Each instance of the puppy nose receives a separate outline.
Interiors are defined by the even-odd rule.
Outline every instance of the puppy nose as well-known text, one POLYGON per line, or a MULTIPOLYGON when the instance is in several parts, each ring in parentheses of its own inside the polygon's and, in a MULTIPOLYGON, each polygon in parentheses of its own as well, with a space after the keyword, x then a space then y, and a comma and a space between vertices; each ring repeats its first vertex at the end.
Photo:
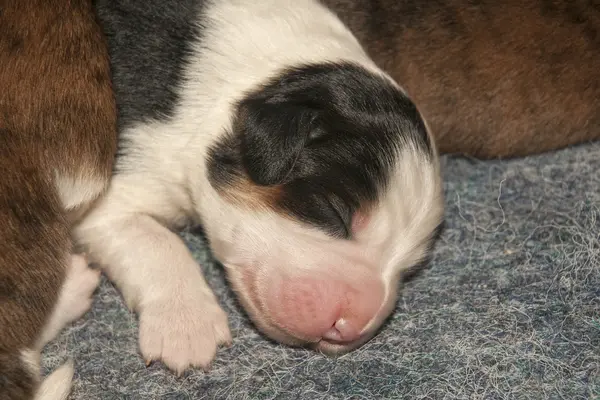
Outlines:
POLYGON ((359 339, 362 333, 369 323, 377 314, 383 302, 384 292, 382 281, 375 279, 365 279, 361 281, 340 279, 326 279, 322 277, 313 276, 284 280, 278 285, 271 286, 269 296, 269 307, 273 319, 283 330, 296 337, 311 340, 323 340, 338 343, 348 343, 359 339))
POLYGON ((337 342, 341 343, 346 342, 351 342, 359 339, 361 335, 360 334, 360 330, 355 327, 351 322, 343 318, 339 318, 335 323, 322 337, 322 339, 332 342, 337 342))

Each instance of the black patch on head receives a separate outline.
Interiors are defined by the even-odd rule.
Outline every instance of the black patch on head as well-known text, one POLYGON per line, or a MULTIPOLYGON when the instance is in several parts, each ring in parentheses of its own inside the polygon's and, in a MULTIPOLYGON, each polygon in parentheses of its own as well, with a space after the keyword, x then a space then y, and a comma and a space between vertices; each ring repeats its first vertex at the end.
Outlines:
POLYGON ((233 128, 226 139, 211 150, 209 162, 210 180, 216 188, 231 185, 237 175, 246 174, 257 185, 282 187, 277 208, 336 237, 350 238, 351 219, 356 211, 375 201, 385 188, 400 148, 410 143, 429 157, 432 157, 432 148, 423 122, 413 102, 383 77, 377 76, 356 65, 327 63, 289 69, 239 102, 233 128))
MULTIPOLYGON (((120 131, 134 124, 151 120, 166 120, 173 116, 184 82, 183 71, 189 60, 193 44, 201 40, 201 29, 202 14, 207 0, 182 0, 174 1, 152 0, 94 0, 95 9, 107 39, 111 63, 111 71, 118 112, 118 123, 120 131)), ((120 154, 127 152, 127 138, 120 138, 120 154)))

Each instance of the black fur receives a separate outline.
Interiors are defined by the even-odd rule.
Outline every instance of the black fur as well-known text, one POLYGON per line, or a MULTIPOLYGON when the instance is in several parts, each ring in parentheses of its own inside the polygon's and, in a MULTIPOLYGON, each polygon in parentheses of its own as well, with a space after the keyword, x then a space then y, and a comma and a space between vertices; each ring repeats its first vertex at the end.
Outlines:
POLYGON ((431 156, 432 148, 423 122, 414 104, 388 81, 356 65, 331 63, 305 66, 289 70, 244 98, 239 104, 232 132, 228 133, 227 139, 211 150, 209 169, 213 186, 228 185, 235 181, 235 175, 246 173, 254 183, 265 186, 281 185, 283 189, 277 206, 290 215, 324 230, 334 237, 350 238, 351 219, 357 210, 374 201, 385 189, 399 149, 408 143, 413 143, 419 151, 431 156))
MULTIPOLYGON (((136 124, 150 120, 167 121, 175 111, 184 82, 183 72, 192 49, 191 45, 200 39, 202 28, 198 24, 207 1, 203 0, 180 0, 176 2, 159 0, 95 0, 94 6, 103 29, 107 37, 111 63, 111 67, 118 112, 119 131, 136 124)), ((119 154, 127 152, 127 138, 120 138, 119 154)))

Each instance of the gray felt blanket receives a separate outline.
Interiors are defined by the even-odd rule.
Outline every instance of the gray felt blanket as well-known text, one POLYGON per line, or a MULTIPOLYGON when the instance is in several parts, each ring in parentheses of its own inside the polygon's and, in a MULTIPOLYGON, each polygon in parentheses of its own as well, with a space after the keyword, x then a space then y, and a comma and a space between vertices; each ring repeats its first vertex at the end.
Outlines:
POLYGON ((252 327, 225 284, 222 269, 213 261, 201 236, 186 232, 184 236, 229 315, 235 345, 219 352, 210 372, 191 371, 178 379, 157 362, 147 369, 137 351, 137 322, 112 285, 104 280, 90 312, 45 349, 45 368, 52 369, 72 356, 77 370, 71 399, 511 399, 600 399, 600 145, 593 144, 528 158, 508 161, 479 161, 454 157, 443 158, 447 210, 445 228, 436 245, 430 264, 405 284, 395 314, 374 339, 355 352, 333 359, 306 350, 289 348, 267 341, 252 327))

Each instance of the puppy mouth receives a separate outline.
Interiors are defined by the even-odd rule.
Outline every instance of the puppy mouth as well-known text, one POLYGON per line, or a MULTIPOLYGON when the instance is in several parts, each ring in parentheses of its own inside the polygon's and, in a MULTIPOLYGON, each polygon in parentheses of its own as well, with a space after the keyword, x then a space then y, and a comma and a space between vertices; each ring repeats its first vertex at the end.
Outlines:
MULTIPOLYGON (((306 348, 319 352, 327 356, 340 356, 350 352, 362 346, 374 337, 377 332, 365 332, 359 339, 349 342, 332 340, 319 337, 302 337, 289 333, 287 330, 272 322, 267 318, 261 318, 256 313, 259 307, 252 305, 253 313, 249 315, 253 323, 259 331, 270 339, 288 346, 306 348)), ((262 311, 260 315, 266 315, 262 311)))
POLYGON ((328 356, 340 356, 350 352, 357 349, 362 346, 373 338, 376 335, 372 333, 367 333, 362 336, 357 340, 350 342, 341 342, 321 339, 316 343, 309 345, 313 350, 318 351, 328 356))
POLYGON ((270 340, 292 347, 307 348, 321 353, 327 356, 340 356, 350 352, 360 347, 369 341, 376 334, 372 333, 366 333, 357 340, 350 342, 338 341, 316 337, 311 338, 305 337, 299 337, 290 333, 279 325, 270 321, 268 317, 261 306, 242 294, 242 299, 241 301, 254 326, 264 335, 270 340))

